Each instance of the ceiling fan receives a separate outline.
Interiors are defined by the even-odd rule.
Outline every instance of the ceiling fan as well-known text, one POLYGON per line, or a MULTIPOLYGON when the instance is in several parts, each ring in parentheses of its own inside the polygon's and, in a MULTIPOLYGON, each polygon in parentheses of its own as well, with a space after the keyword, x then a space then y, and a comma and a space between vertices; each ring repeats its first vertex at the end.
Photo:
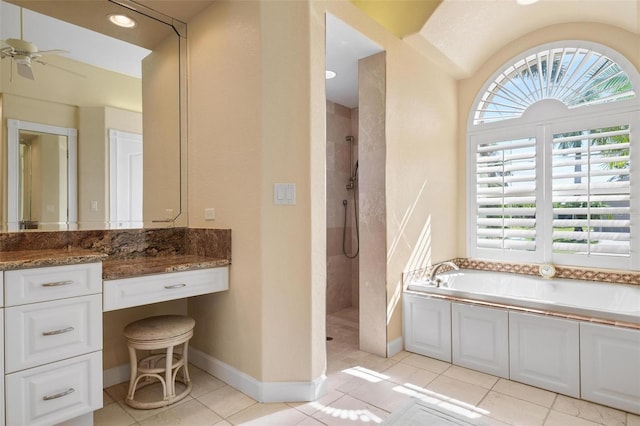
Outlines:
POLYGON ((23 39, 23 9, 21 6, 20 11, 20 39, 10 38, 0 41, 0 59, 10 58, 15 62, 18 75, 34 81, 34 76, 32 66, 34 62, 44 65, 51 66, 82 77, 82 75, 49 63, 39 59, 44 56, 70 53, 68 51, 56 49, 54 50, 39 50, 36 45, 28 41, 23 39))

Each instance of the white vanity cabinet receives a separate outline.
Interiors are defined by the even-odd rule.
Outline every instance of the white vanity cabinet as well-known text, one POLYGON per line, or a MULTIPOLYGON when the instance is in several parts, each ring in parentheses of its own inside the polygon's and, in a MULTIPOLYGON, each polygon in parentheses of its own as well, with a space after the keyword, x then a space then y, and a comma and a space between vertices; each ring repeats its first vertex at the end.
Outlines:
POLYGON ((403 317, 405 346, 406 350, 451 363, 451 302, 443 300, 422 297, 404 292, 403 317))
POLYGON ((579 322, 575 321, 544 316, 517 312, 509 312, 510 356, 510 376, 512 380, 543 388, 578 398, 580 397, 580 377, 579 322))
POLYGON ((629 329, 581 322, 580 327, 581 370, 582 374, 581 389, 582 398, 588 400, 632 412, 640 414, 640 330, 629 329))
POLYGON ((102 272, 101 263, 82 264, 4 271, 5 293, 4 331, 5 339, 5 357, 6 425, 47 425, 60 423, 92 412, 102 407, 102 272))
POLYGON ((4 426, 5 422, 5 417, 4 376, 4 305, 4 275, 0 271, 0 426, 4 426))
POLYGON ((508 315, 505 310, 453 303, 452 308, 452 362, 457 365, 505 378, 509 378, 508 325, 508 315))

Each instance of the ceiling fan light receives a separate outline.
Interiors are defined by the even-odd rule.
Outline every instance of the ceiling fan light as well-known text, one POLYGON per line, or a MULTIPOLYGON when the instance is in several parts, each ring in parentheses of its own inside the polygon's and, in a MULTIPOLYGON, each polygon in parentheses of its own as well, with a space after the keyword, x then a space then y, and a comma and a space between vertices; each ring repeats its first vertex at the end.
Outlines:
POLYGON ((132 28, 136 26, 136 21, 128 16, 121 14, 109 14, 108 17, 109 21, 118 26, 125 28, 132 28))

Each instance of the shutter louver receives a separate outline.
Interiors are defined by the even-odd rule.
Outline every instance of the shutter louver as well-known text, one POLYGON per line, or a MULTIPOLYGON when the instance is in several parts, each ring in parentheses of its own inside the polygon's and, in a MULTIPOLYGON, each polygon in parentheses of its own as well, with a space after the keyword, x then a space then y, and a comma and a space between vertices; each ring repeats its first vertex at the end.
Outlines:
POLYGON ((553 135, 552 152, 553 251, 556 253, 599 255, 630 256, 630 193, 630 137, 629 124, 606 128, 590 129, 553 135))
POLYGON ((525 138, 478 145, 476 153, 476 223, 477 247, 485 249, 532 251, 536 250, 536 143, 535 138, 525 138))

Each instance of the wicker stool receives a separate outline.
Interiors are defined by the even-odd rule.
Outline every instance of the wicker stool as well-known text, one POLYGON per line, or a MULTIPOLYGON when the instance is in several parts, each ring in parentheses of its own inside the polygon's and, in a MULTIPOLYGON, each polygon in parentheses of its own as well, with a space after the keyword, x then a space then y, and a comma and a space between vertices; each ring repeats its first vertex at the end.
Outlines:
POLYGON ((151 409, 169 405, 182 399, 188 395, 192 388, 192 384, 188 371, 188 341, 192 337, 195 324, 194 319, 185 316, 175 315, 163 315, 143 319, 133 322, 125 327, 124 334, 127 339, 131 366, 131 373, 128 394, 125 400, 126 404, 132 407, 140 409, 151 409), (134 399, 136 391, 159 380, 163 388, 163 400, 143 402, 134 399), (176 380, 186 385, 186 389, 177 396, 175 384, 176 380), (149 355, 138 361, 136 350, 146 350, 151 351, 149 355), (183 345, 182 352, 174 352, 174 346, 183 345), (182 367, 182 379, 176 376, 182 367), (161 350, 162 352, 152 352, 161 350))

